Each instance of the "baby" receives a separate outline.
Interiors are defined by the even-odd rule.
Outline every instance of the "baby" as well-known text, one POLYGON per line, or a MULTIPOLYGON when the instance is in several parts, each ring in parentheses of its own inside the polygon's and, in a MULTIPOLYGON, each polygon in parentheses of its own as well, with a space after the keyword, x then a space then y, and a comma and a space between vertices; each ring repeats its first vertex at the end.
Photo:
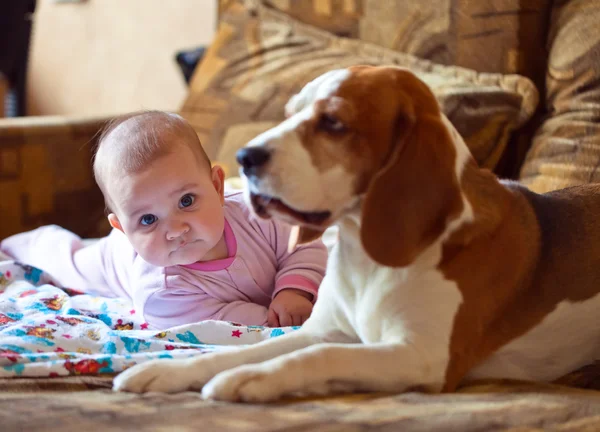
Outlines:
POLYGON ((321 240, 301 246, 290 253, 287 247, 291 228, 277 221, 254 218, 244 203, 241 192, 228 193, 224 191, 224 170, 218 166, 212 167, 193 128, 179 115, 157 111, 148 111, 123 116, 111 122, 101 135, 94 161, 95 178, 104 195, 109 212, 108 219, 114 229, 109 235, 86 248, 78 236, 55 225, 10 237, 0 243, 0 250, 17 260, 44 269, 64 286, 107 296, 125 296, 131 299, 135 308, 153 328, 160 329, 209 319, 233 321, 248 325, 300 326, 310 315, 326 267, 327 251, 321 240))

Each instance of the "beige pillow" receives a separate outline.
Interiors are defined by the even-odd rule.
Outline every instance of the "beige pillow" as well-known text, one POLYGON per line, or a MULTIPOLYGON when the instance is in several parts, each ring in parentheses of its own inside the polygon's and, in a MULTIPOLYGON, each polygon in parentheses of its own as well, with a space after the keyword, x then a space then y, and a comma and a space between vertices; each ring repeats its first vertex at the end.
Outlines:
POLYGON ((469 69, 440 65, 422 59, 357 40, 341 38, 297 21, 274 9, 258 3, 232 1, 222 13, 218 32, 192 79, 188 97, 180 112, 191 122, 211 158, 225 167, 228 175, 235 175, 238 169, 235 160, 235 152, 256 135, 283 120, 285 103, 309 81, 329 70, 360 64, 383 65, 392 64, 410 68, 434 90, 444 112, 462 135, 476 158, 481 165, 493 169, 502 155, 512 131, 521 126, 529 119, 537 106, 538 94, 532 82, 523 76, 479 73, 469 69))

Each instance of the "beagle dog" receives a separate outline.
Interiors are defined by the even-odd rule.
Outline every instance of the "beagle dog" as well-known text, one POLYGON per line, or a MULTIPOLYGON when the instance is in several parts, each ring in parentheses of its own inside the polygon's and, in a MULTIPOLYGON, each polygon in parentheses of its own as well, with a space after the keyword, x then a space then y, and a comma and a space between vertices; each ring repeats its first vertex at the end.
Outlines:
POLYGON ((411 72, 400 68, 358 66, 326 73, 305 86, 286 106, 287 120, 257 137, 237 154, 246 182, 247 199, 258 216, 281 218, 300 227, 293 241, 305 242, 317 238, 331 223, 339 226, 339 239, 329 257, 328 267, 312 314, 300 330, 250 346, 179 360, 156 360, 136 366, 115 377, 114 389, 133 392, 201 390, 208 399, 255 402, 272 401, 288 395, 365 391, 403 392, 414 388, 433 392, 452 391, 465 381, 480 378, 503 378, 549 381, 597 359, 600 354, 600 185, 587 185, 539 195, 514 182, 499 181, 492 173, 477 166, 462 138, 442 113, 431 90, 411 72))

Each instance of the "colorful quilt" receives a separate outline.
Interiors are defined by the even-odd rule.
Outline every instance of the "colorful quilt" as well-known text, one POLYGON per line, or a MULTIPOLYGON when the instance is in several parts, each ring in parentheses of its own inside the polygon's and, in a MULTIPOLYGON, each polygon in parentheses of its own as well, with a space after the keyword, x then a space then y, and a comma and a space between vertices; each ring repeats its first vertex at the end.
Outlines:
POLYGON ((235 345, 252 344, 267 338, 276 337, 296 329, 295 327, 281 328, 270 328, 255 326, 244 326, 230 322, 210 321, 176 327, 160 332, 149 329, 148 325, 127 300, 94 296, 59 287, 49 276, 37 268, 13 261, 2 261, 0 256, 0 377, 22 376, 33 377, 49 377, 71 375, 90 375, 119 372, 131 366, 151 359, 188 357, 202 353, 231 349, 235 345))

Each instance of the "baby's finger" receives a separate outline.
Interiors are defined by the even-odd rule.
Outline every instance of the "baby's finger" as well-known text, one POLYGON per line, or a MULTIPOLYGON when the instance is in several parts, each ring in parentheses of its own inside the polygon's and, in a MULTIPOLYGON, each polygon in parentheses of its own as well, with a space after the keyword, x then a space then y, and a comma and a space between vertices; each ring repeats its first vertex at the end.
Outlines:
POLYGON ((296 315, 292 315, 292 325, 295 326, 300 326, 302 323, 303 319, 302 315, 298 315, 300 314, 296 315))
POLYGON ((286 327, 291 326, 293 322, 291 317, 288 313, 284 311, 285 312, 280 313, 279 318, 279 323, 281 327, 286 327))
POLYGON ((302 324, 309 318, 311 314, 313 309, 312 304, 311 307, 303 313, 302 312, 301 318, 302 324))
POLYGON ((269 327, 281 327, 279 320, 277 315, 273 309, 269 309, 267 318, 268 320, 267 322, 269 327))

